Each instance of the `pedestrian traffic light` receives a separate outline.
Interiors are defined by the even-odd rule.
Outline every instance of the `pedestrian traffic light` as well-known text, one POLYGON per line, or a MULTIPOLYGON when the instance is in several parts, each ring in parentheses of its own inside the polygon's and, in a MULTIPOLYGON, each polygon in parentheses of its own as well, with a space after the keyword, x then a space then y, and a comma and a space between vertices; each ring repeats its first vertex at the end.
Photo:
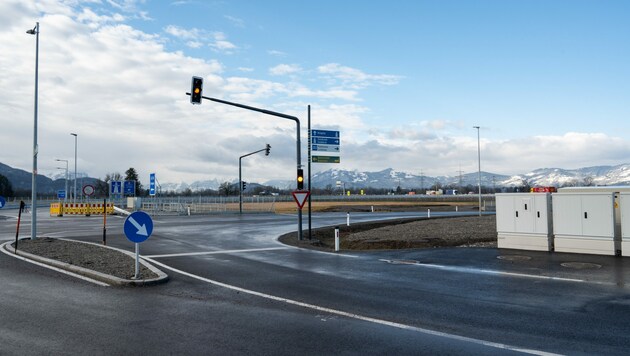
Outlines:
POLYGON ((264 150, 266 150, 265 154, 267 157, 270 153, 270 149, 272 147, 268 144, 266 144, 266 149, 264 150))
POLYGON ((190 100, 192 104, 201 104, 202 100, 203 84, 203 79, 204 78, 192 76, 191 89, 191 98, 190 100))
POLYGON ((299 190, 303 190, 304 188, 304 180, 303 169, 298 169, 297 172, 297 189, 299 190))
POLYGON ((243 181, 242 182, 242 189, 243 191, 247 189, 246 188, 247 182, 243 181))

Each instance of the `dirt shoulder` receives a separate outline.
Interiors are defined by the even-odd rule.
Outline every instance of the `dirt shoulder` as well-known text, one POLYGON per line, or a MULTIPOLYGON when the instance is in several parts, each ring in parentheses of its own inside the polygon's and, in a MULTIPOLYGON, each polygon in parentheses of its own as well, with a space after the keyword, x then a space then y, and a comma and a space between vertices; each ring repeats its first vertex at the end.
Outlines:
MULTIPOLYGON (((496 227, 496 219, 494 215, 486 215, 482 216, 448 217, 413 219, 403 219, 378 222, 352 224, 348 227, 344 225, 340 226, 340 249, 353 251, 420 248, 451 247, 457 246, 476 247, 496 247, 497 236, 496 227)), ((304 240, 298 241, 296 232, 282 235, 278 240, 289 245, 326 251, 334 251, 334 227, 327 227, 312 230, 312 239, 308 240, 308 231, 304 231, 304 240)))

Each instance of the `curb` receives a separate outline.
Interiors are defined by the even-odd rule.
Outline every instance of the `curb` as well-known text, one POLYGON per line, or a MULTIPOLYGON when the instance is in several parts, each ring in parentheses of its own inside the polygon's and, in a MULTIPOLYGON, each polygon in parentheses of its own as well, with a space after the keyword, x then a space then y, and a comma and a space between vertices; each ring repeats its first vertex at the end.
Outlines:
MULTIPOLYGON (((169 279, 168 275, 141 258, 139 262, 144 266, 148 268, 153 272, 159 276, 155 278, 134 280, 132 279, 124 279, 103 273, 63 262, 47 258, 22 251, 18 249, 17 254, 22 257, 74 273, 99 281, 112 285, 121 286, 148 286, 166 283, 169 279)), ((89 242, 68 239, 58 238, 61 240, 94 245, 99 247, 111 249, 125 254, 135 259, 135 254, 127 251, 116 248, 89 242)), ((10 240, 1 246, 11 255, 15 255, 14 249, 9 246, 14 242, 10 240)))

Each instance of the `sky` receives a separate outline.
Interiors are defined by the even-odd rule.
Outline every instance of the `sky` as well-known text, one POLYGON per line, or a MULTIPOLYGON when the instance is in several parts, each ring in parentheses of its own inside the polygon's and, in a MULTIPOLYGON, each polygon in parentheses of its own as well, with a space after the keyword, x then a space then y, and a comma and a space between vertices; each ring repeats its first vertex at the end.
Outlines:
POLYGON ((76 132, 78 171, 99 178, 134 167, 146 185, 152 172, 163 183, 237 179, 239 157, 272 145, 269 157, 262 153, 242 158, 244 181, 293 180, 296 174, 296 122, 206 100, 200 105, 191 105, 189 95, 192 76, 204 77, 204 96, 287 114, 300 118, 301 164, 307 165, 307 105, 311 106, 312 129, 340 131, 340 164, 313 163, 313 172, 334 169, 377 171, 388 169, 432 176, 477 172, 479 143, 482 171, 508 175, 522 174, 538 168, 576 168, 630 163, 630 26, 628 1, 554 0, 409 0, 377 1, 205 0, 47 0, 39 1, 3 0, 0 4, 0 162, 31 172, 32 168, 36 37, 25 33, 39 22, 38 139, 38 172, 46 174, 59 173, 64 158, 73 172, 76 132))

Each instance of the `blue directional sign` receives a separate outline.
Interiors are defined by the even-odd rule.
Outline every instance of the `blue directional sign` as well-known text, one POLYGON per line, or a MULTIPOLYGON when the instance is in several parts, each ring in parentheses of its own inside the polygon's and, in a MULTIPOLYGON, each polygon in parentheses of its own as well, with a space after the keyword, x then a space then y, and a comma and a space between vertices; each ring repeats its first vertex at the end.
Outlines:
POLYGON ((0 209, 4 207, 6 205, 6 201, 4 197, 0 196, 0 209))
POLYGON ((149 195, 151 196, 155 196, 156 194, 156 178, 155 173, 151 173, 150 176, 150 180, 149 195))
POLYGON ((125 221, 124 226, 124 232, 127 238, 131 241, 135 243, 139 243, 143 242, 149 238, 152 233, 153 229, 153 222, 149 214, 139 211, 137 211, 129 215, 125 221))
POLYGON ((113 195, 118 195, 122 194, 122 182, 120 181, 111 181, 110 184, 110 194, 113 195))
POLYGON ((313 151, 327 152, 340 152, 340 146, 338 145, 319 145, 315 144, 311 146, 313 151))
POLYGON ((314 137, 321 137, 336 138, 340 138, 339 131, 323 130, 311 130, 311 136, 314 137))
POLYGON ((59 190, 57 193, 57 198, 60 199, 65 199, 66 197, 66 191, 64 190, 59 190))
POLYGON ((316 144, 329 145, 338 145, 340 144, 340 140, 339 138, 319 137, 311 137, 312 142, 310 142, 314 145, 316 144))
POLYGON ((126 195, 135 195, 135 181, 124 181, 124 185, 123 187, 125 196, 126 195))

